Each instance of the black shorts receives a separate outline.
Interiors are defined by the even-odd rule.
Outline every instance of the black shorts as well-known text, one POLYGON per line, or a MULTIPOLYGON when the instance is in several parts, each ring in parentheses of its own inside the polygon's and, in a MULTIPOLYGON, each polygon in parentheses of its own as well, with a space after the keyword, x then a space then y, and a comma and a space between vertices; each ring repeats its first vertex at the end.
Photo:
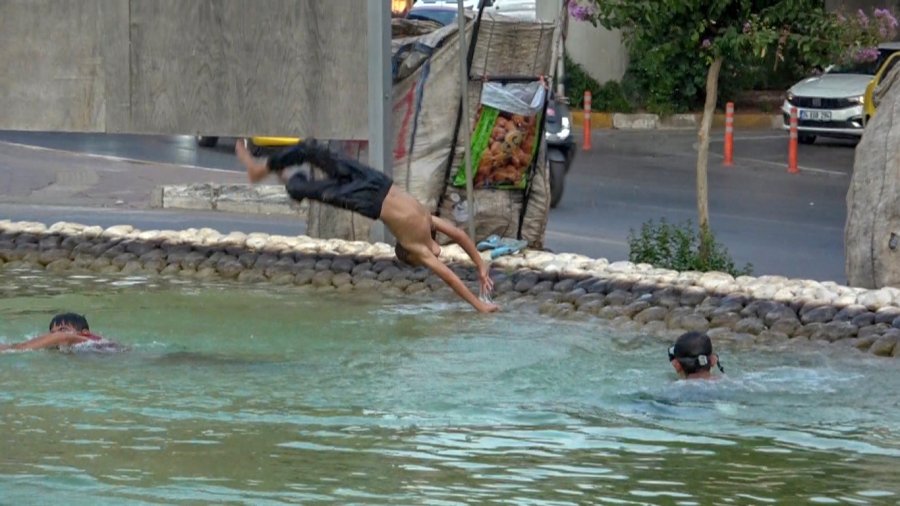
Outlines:
POLYGON ((286 184, 287 193, 298 202, 306 198, 358 213, 372 219, 379 219, 383 203, 393 183, 391 178, 354 160, 342 157, 314 144, 302 143, 282 154, 273 156, 269 161, 269 170, 282 170, 286 165, 285 161, 292 165, 307 162, 322 169, 327 175, 326 179, 314 180, 299 172, 293 175, 286 184))

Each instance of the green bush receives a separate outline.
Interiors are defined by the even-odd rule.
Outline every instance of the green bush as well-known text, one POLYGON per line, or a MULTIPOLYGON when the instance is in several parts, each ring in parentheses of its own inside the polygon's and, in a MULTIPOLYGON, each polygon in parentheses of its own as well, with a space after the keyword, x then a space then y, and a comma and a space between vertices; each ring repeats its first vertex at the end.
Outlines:
POLYGON ((722 245, 717 243, 712 232, 707 229, 702 231, 697 231, 690 220, 680 225, 670 224, 663 219, 656 225, 652 220, 643 224, 639 233, 631 230, 628 237, 629 249, 629 260, 636 263, 647 263, 657 267, 683 271, 698 271, 702 272, 713 271, 725 272, 735 276, 752 274, 752 265, 748 263, 741 269, 736 268, 727 249, 722 245), (705 243, 707 250, 705 257, 701 253, 701 247, 705 243))
POLYGON ((583 109, 583 99, 585 90, 589 90, 592 96, 591 110, 601 112, 632 112, 634 108, 626 97, 621 84, 615 81, 609 81, 602 85, 586 72, 582 66, 571 60, 568 56, 564 56, 566 83, 566 93, 570 104, 576 108, 583 109))

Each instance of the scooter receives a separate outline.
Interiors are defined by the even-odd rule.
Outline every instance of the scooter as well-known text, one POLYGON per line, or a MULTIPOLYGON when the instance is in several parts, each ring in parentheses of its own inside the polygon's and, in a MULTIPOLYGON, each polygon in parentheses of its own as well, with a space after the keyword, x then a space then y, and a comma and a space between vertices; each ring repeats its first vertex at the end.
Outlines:
POLYGON ((566 104, 552 97, 547 106, 545 122, 545 138, 547 149, 546 157, 550 178, 551 208, 556 208, 562 198, 566 175, 577 151, 575 141, 571 131, 571 119, 570 112, 566 104))

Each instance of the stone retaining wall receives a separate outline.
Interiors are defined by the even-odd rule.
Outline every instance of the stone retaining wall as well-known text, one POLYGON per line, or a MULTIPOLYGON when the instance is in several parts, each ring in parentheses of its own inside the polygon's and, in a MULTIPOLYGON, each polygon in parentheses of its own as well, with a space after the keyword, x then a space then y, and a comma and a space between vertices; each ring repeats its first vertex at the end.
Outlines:
MULTIPOLYGON (((523 255, 504 257, 491 264, 496 291, 495 300, 505 308, 532 308, 553 317, 610 320, 617 328, 640 331, 668 340, 687 330, 707 331, 715 341, 745 345, 812 344, 848 346, 880 356, 900 356, 900 290, 892 288, 869 290, 843 286, 830 282, 789 279, 779 276, 735 277, 722 273, 677 272, 641 264, 593 259, 580 255, 526 251, 523 255)), ((59 272, 77 270, 110 273, 164 275, 306 285, 325 291, 376 290, 390 294, 440 292, 440 296, 453 297, 448 287, 427 269, 405 267, 397 262, 389 245, 236 232, 226 234, 210 229, 175 231, 141 231, 125 224, 108 228, 60 222, 48 227, 41 223, 1 221, 0 226, 0 267, 40 267, 59 272)), ((478 278, 464 252, 455 245, 444 248, 445 261, 472 287, 478 278)))

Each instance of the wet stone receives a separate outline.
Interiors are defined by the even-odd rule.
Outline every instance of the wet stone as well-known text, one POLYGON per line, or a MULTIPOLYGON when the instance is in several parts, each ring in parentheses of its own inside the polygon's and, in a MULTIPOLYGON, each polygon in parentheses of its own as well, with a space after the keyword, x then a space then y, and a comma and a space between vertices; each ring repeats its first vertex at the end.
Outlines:
POLYGON ((612 284, 610 280, 599 280, 584 288, 590 293, 594 293, 606 295, 613 291, 612 284))
POLYGON ((405 292, 411 294, 423 292, 428 291, 429 289, 427 284, 423 282, 414 282, 405 288, 405 292))
POLYGON ((156 261, 166 259, 166 254, 163 250, 157 249, 153 249, 139 256, 139 260, 143 262, 156 261))
POLYGON ((338 258, 333 261, 330 269, 334 272, 343 273, 351 273, 356 265, 354 261, 348 258, 344 257, 345 258, 338 258))
POLYGON ((399 279, 395 279, 391 281, 391 285, 401 290, 403 290, 414 282, 408 279, 401 278, 399 279))
POLYGON ((333 277, 331 281, 334 286, 339 287, 352 284, 352 278, 349 272, 337 272, 333 277))
POLYGON ((723 328, 733 329, 736 323, 741 320, 741 316, 737 313, 733 312, 725 312, 723 313, 713 314, 710 318, 710 327, 712 328, 725 327, 723 328))
POLYGON ((143 271, 149 273, 157 274, 167 266, 164 260, 160 259, 152 260, 140 261, 143 271))
POLYGON ((832 321, 837 312, 835 308, 831 306, 820 306, 812 309, 802 314, 801 320, 804 324, 815 323, 823 323, 832 321))
POLYGON ((642 311, 650 307, 650 303, 646 301, 635 301, 625 306, 625 308, 622 314, 631 318, 642 311))
POLYGON ((634 315, 633 319, 637 322, 642 324, 646 324, 650 322, 659 321, 662 326, 668 314, 668 310, 663 307, 655 306, 653 307, 647 307, 634 315))
POLYGON ((135 259, 127 261, 122 267, 121 270, 122 273, 127 274, 138 273, 143 271, 143 267, 141 263, 135 259))
POLYGON ((518 292, 527 292, 531 290, 534 286, 538 284, 539 280, 538 276, 532 273, 529 273, 518 276, 518 280, 516 281, 514 286, 514 290, 518 292))
POLYGON ((366 279, 354 279, 353 283, 355 288, 363 290, 373 290, 381 286, 381 283, 374 279, 368 278, 366 279))
POLYGON ((309 255, 299 255, 294 261, 295 268, 301 270, 316 270, 316 264, 320 261, 315 256, 309 255))
POLYGON ((549 280, 544 280, 546 281, 541 281, 533 286, 532 288, 528 290, 528 293, 535 295, 549 291, 553 289, 554 282, 549 280))
POLYGON ((815 322, 813 323, 805 324, 798 328, 793 335, 796 338, 809 338, 824 327, 824 324, 819 322, 815 322))
POLYGON ((691 313, 679 319, 679 323, 678 327, 687 331, 699 331, 704 332, 709 329, 709 322, 706 318, 699 314, 691 313))
POLYGON ((579 301, 583 297, 587 296, 586 290, 582 289, 573 289, 562 296, 561 300, 578 305, 579 301))
POLYGON ((868 351, 877 356, 887 357, 892 355, 897 344, 900 339, 897 335, 884 335, 875 341, 871 346, 868 351))
POLYGON ((181 262, 182 267, 192 269, 196 269, 202 262, 206 260, 206 255, 197 252, 193 252, 188 253, 181 262))
POLYGON ((294 283, 298 285, 304 285, 312 283, 313 277, 319 272, 312 269, 304 269, 294 274, 294 283))
POLYGON ((821 339, 830 342, 835 342, 835 341, 856 336, 858 328, 850 323, 845 321, 833 321, 823 325, 823 327, 812 335, 810 339, 821 339))
POLYGON ((774 322, 769 326, 771 331, 784 333, 790 336, 794 335, 801 326, 800 321, 795 317, 788 317, 774 322))
POLYGON ((758 334, 756 339, 756 343, 763 344, 771 344, 785 342, 789 339, 789 335, 783 332, 769 329, 763 331, 758 334))
POLYGON ((312 284, 316 287, 330 286, 332 283, 333 273, 329 271, 316 271, 316 272, 312 279, 312 284))
POLYGON ((429 269, 422 267, 415 267, 409 275, 408 279, 415 281, 424 281, 431 275, 431 271, 429 269))
POLYGON ((861 351, 868 351, 871 347, 881 336, 879 335, 868 335, 864 337, 862 336, 857 338, 853 344, 853 346, 861 351))
POLYGON ((351 274, 355 276, 363 272, 370 272, 373 264, 369 262, 361 262, 363 263, 356 264, 352 270, 351 269, 351 274))
POLYGON ((126 252, 124 247, 120 245, 116 245, 109 247, 102 251, 102 256, 112 259, 126 252))
POLYGON ((624 310, 624 306, 618 305, 609 305, 601 308, 596 313, 598 317, 611 320, 621 316, 624 310))
POLYGON ((734 326, 734 331, 740 333, 746 333, 756 335, 762 332, 766 328, 764 323, 759 318, 751 317, 746 317, 737 322, 734 326))
POLYGON ((845 307, 839 310, 835 315, 833 319, 836 321, 851 321, 855 317, 863 313, 869 312, 866 306, 856 304, 845 307))
POLYGON ((777 321, 787 319, 797 319, 797 313, 789 307, 779 304, 764 314, 763 321, 769 327, 777 321))
POLYGON ((276 255, 269 253, 261 253, 257 258, 254 264, 253 263, 254 268, 264 271, 269 267, 277 262, 279 259, 276 255))
POLYGON ((609 305, 613 305, 620 306, 626 304, 632 300, 632 296, 630 293, 623 290, 615 290, 606 295, 606 300, 609 305))
POLYGON ((631 289, 634 284, 634 280, 624 279, 617 279, 610 282, 610 287, 612 291, 621 291, 630 293, 631 289))
POLYGON ((38 245, 40 250, 55 249, 59 247, 61 242, 61 237, 57 235, 51 235, 43 237, 39 240, 38 245))
POLYGON ((67 258, 61 258, 51 262, 46 265, 46 270, 53 272, 64 272, 68 270, 72 267, 72 261, 67 258))
POLYGON ((560 281, 553 285, 553 290, 559 292, 567 293, 573 290, 576 284, 576 280, 572 278, 568 278, 560 281))
POLYGON ((432 290, 440 288, 446 286, 442 280, 436 276, 430 276, 426 279, 425 283, 428 288, 432 290))
POLYGON ((38 260, 42 265, 46 265, 55 261, 63 259, 70 259, 70 253, 68 250, 56 249, 49 249, 41 252, 38 260))
MULTIPOLYGON (((875 324, 876 314, 868 311, 854 316, 850 321, 851 323, 859 327, 863 327, 875 324)), ((892 320, 889 320, 886 325, 890 324, 892 320)))
POLYGON ((378 274, 377 279, 380 281, 389 281, 393 279, 400 273, 400 269, 393 265, 389 265, 380 271, 376 271, 378 274))
POLYGON ((893 328, 889 325, 884 323, 877 324, 859 327, 857 334, 858 338, 863 338, 872 336, 876 336, 880 337, 882 335, 890 328, 893 328))
POLYGON ((235 279, 240 273, 244 271, 244 267, 235 257, 226 257, 221 259, 217 263, 216 268, 222 277, 229 279, 235 279))
POLYGON ((900 308, 894 307, 882 307, 875 312, 875 316, 874 323, 884 323, 891 324, 893 320, 900 316, 900 308))
POLYGON ((578 310, 584 312, 594 315, 598 315, 599 311, 606 306, 602 300, 594 300, 584 303, 579 303, 577 307, 578 310))
POLYGON ((373 264, 372 269, 374 272, 379 273, 390 267, 396 268, 395 264, 393 260, 379 260, 373 264))
POLYGON ((122 253, 111 259, 111 264, 116 266, 122 269, 128 262, 136 262, 137 258, 133 253, 122 253))
POLYGON ((243 252, 238 257, 238 261, 243 268, 251 268, 255 263, 258 257, 258 254, 251 252, 243 252))
POLYGON ((707 296, 706 290, 700 287, 690 286, 683 289, 680 300, 682 306, 698 306, 707 296))

